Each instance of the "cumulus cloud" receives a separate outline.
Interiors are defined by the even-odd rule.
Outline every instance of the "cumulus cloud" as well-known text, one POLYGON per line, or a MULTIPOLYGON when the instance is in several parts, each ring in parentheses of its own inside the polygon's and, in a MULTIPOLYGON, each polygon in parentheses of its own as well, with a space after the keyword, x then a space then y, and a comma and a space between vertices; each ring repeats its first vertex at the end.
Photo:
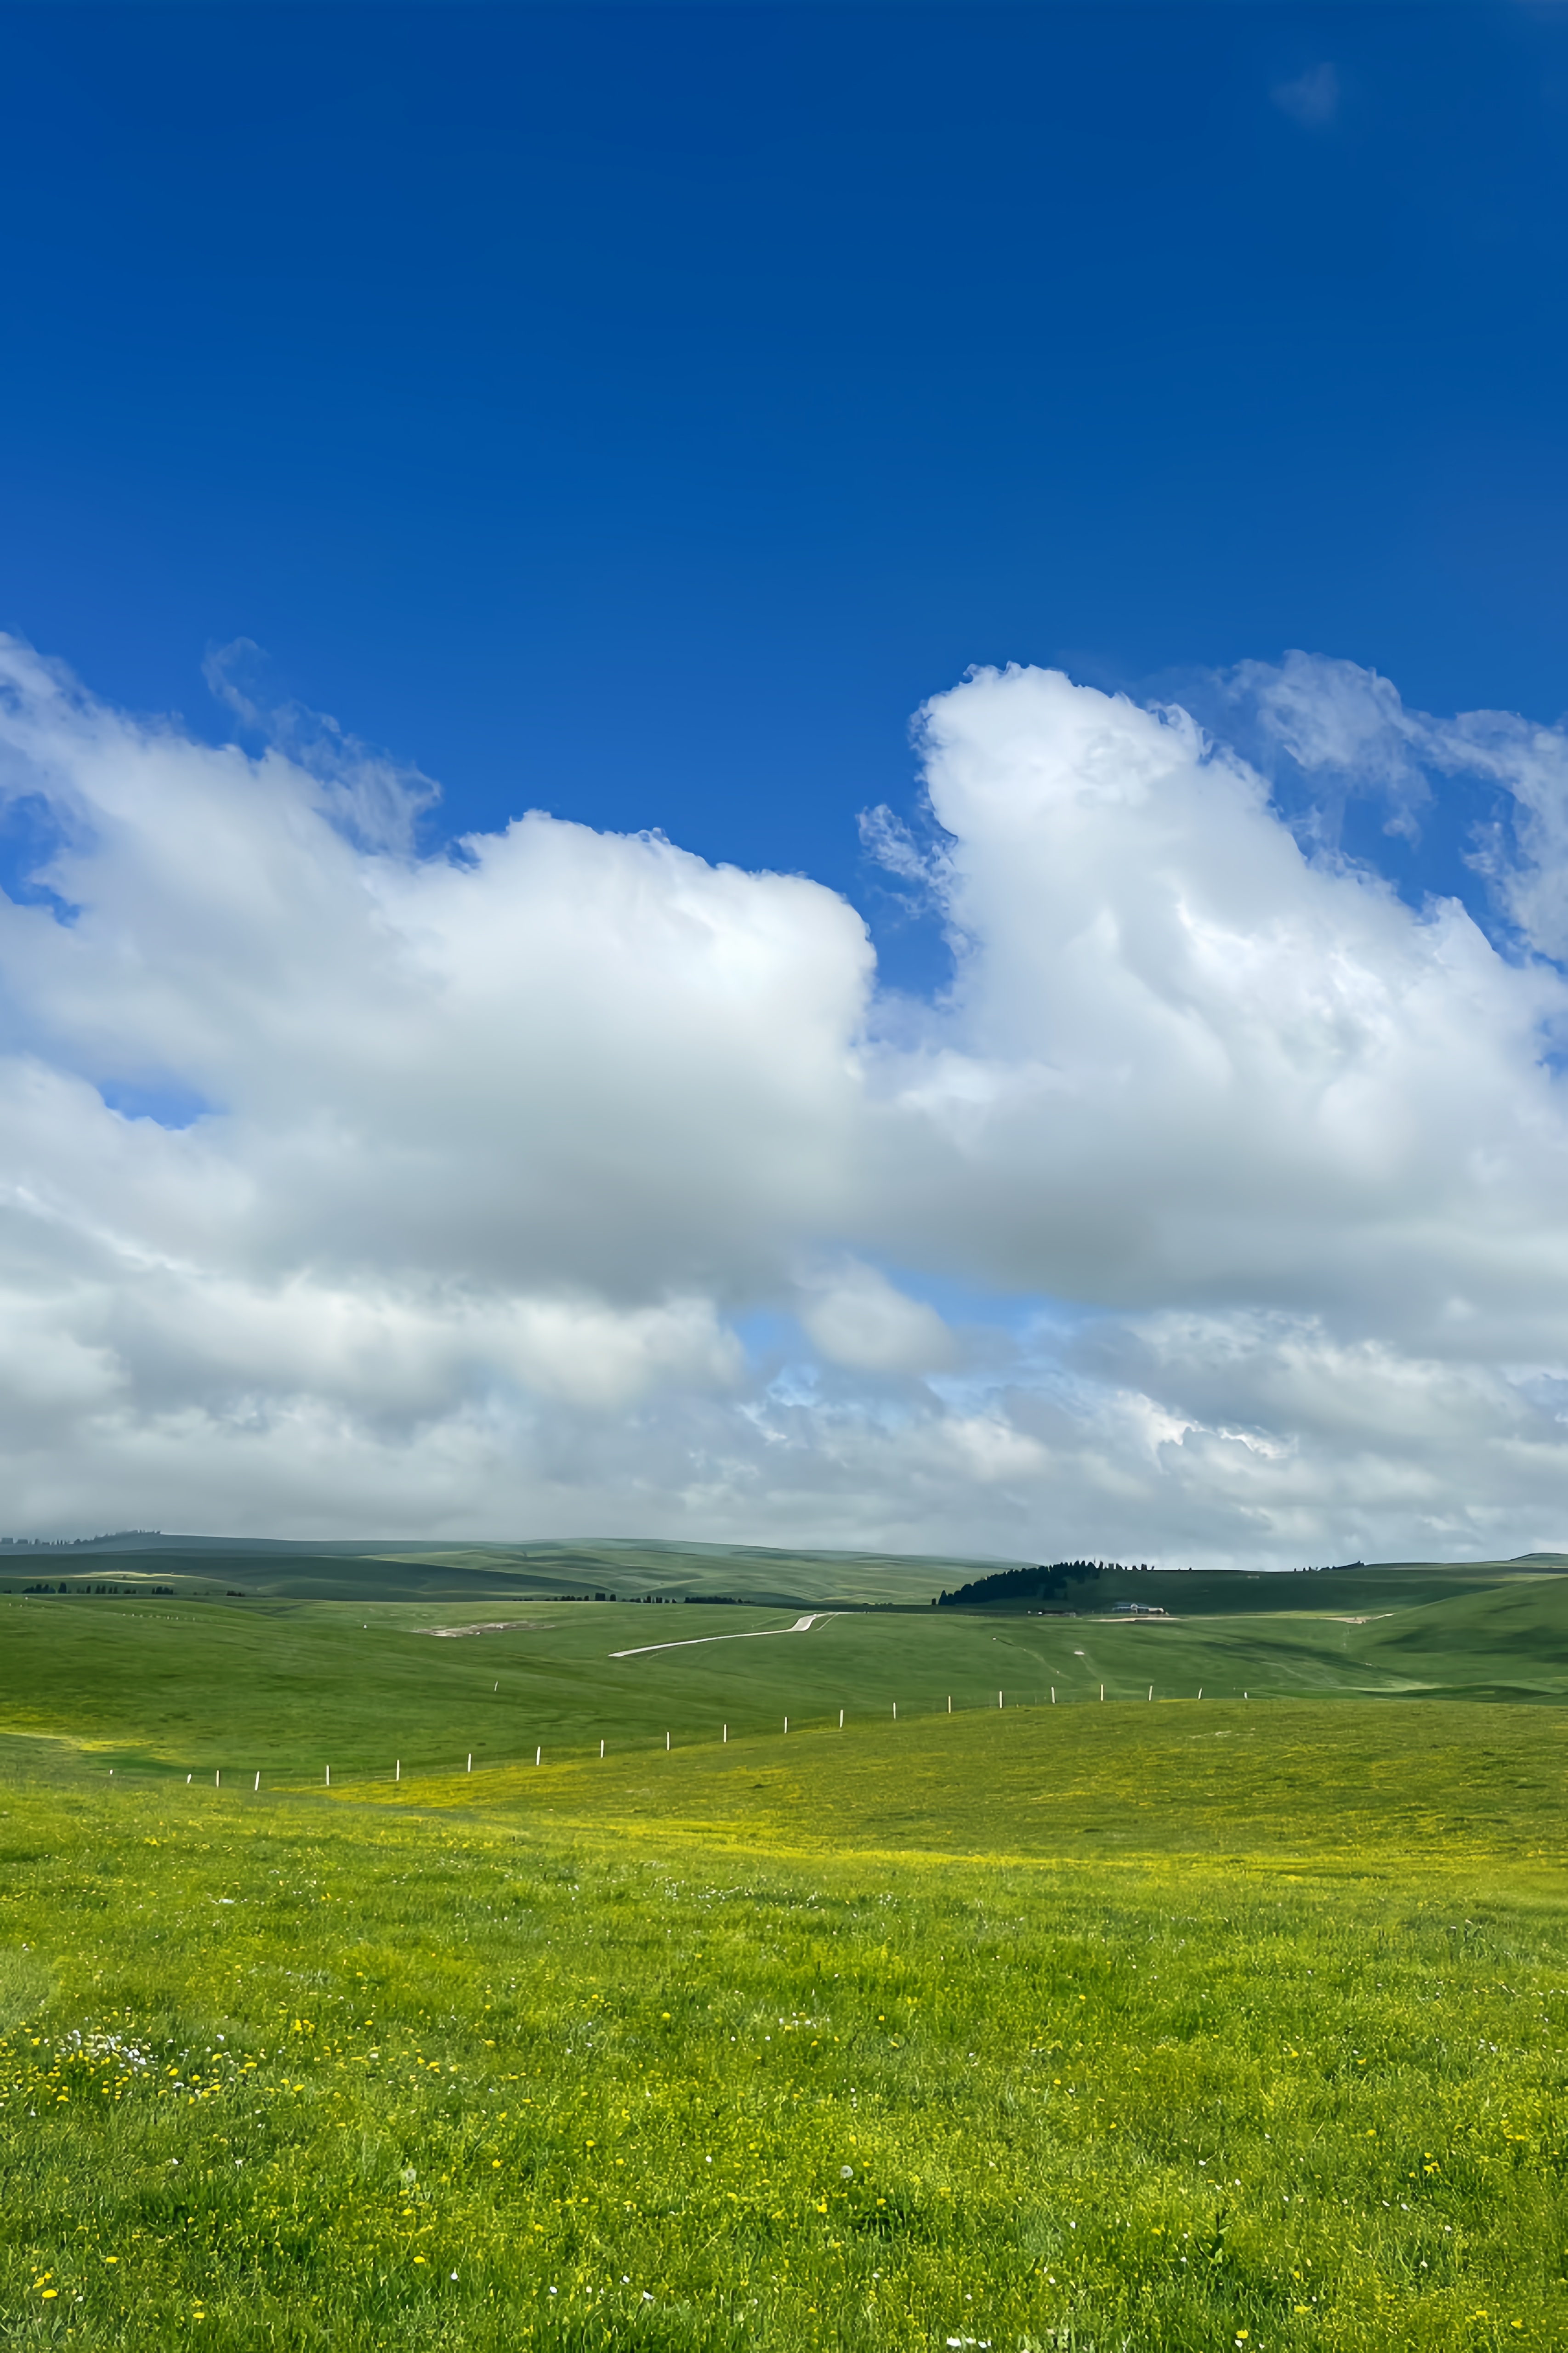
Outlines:
POLYGON ((887 1019, 865 925, 845 900, 808 880, 717 868, 656 836, 607 836, 531 811, 499 832, 426 848, 434 787, 335 726, 261 699, 235 653, 214 674, 260 748, 218 747, 110 709, 25 646, 0 644, 0 793, 35 846, 0 911, 0 1379, 13 1523, 38 1533, 125 1523, 319 1533, 658 1534, 1047 1556, 1085 1548, 1152 1557, 1275 1560, 1522 1548, 1568 1533, 1568 1132, 1561 1100, 1568 740, 1508 713, 1433 719, 1355 665, 1294 656, 1221 682, 1252 762, 1175 707, 1147 709, 1031 669, 975 672, 921 714, 931 852, 881 811, 867 839, 947 924, 955 977, 942 999, 887 1019), (1471 855, 1495 917, 1487 930, 1453 899, 1416 908, 1271 797, 1261 745, 1332 794, 1379 792, 1404 823, 1461 778, 1493 796, 1471 855))
POLYGON ((1271 93, 1274 103, 1293 120, 1308 129, 1325 129, 1333 122, 1339 111, 1341 90, 1338 72, 1332 62, 1324 62, 1274 88, 1271 93))
POLYGON ((959 980, 946 1017, 899 1074, 904 1128, 925 1125, 913 1186, 964 1187, 973 1208, 953 1238, 971 1271, 1002 1286, 1138 1309, 1188 1300, 1376 1314, 1378 1330, 1429 1338, 1455 1295, 1521 1304, 1565 1264, 1556 1210, 1565 1168, 1558 1092, 1542 1043, 1564 1008, 1562 974, 1542 960, 1505 960, 1456 901, 1413 913, 1377 875, 1310 860, 1271 808, 1261 779, 1175 710, 1145 712, 1043 671, 978 676, 927 712, 927 778, 936 816, 952 836, 948 905, 959 953, 959 980))
POLYGON ((863 1371, 925 1373, 951 1365, 955 1354, 953 1335, 932 1308, 900 1293, 874 1267, 852 1261, 833 1272, 806 1279, 802 1287, 801 1323, 820 1354, 833 1364, 863 1371))

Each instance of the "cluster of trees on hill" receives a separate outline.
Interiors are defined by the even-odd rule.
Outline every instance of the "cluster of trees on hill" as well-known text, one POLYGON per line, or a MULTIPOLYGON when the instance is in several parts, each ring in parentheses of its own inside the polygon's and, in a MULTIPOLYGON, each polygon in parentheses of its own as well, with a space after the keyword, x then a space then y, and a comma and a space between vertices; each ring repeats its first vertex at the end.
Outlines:
POLYGON ((1070 1586, 1089 1584, 1105 1575, 1146 1573, 1150 1565, 1082 1560, 1074 1560, 1002 1570, 965 1584, 953 1591, 942 1591, 932 1607, 970 1607, 990 1603, 1050 1599, 1064 1597, 1070 1586))
MULTIPOLYGON (((88 1599, 93 1595, 118 1598, 173 1597, 175 1589, 171 1586, 127 1586, 82 1583, 72 1586, 62 1581, 57 1585, 47 1582, 36 1582, 22 1588, 25 1594, 35 1596, 58 1595, 88 1599)), ((8 1593, 13 1589, 9 1585, 0 1586, 0 1590, 8 1593)), ((231 1592, 228 1598, 246 1598, 241 1594, 231 1592)))
POLYGON ((0 1550, 53 1550, 74 1549, 133 1537, 157 1536, 162 1532, 139 1530, 114 1531, 101 1535, 68 1539, 47 1539, 29 1537, 0 1536, 0 1550))

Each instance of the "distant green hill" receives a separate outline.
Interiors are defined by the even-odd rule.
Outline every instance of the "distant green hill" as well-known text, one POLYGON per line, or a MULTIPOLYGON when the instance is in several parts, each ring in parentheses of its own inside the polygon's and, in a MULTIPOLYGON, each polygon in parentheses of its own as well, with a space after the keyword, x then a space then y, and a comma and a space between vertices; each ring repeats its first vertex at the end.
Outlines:
MULTIPOLYGON (((1173 1616, 1057 1615, 979 1609, 640 1606, 626 1600, 585 1607, 510 1588, 474 1596, 481 1576, 418 1597, 290 1591, 281 1568, 272 1592, 192 1582, 169 1599, 157 1565, 170 1556, 153 1554, 146 1584, 127 1590, 128 1567, 102 1556, 100 1577, 56 1580, 49 1595, 0 1594, 0 1749, 18 1739, 95 1751, 103 1767, 299 1776, 375 1777, 396 1764, 422 1772, 575 1753, 664 1753, 663 1745, 731 1739, 847 1724, 1041 1709, 1075 1711, 1282 1702, 1568 1702, 1568 1577, 1528 1572, 1435 1598, 1417 1576, 1404 1586, 1405 1603, 1376 1609, 1236 1609, 1173 1616)), ((382 1572, 384 1564, 296 1555, 297 1582, 382 1572)))
POLYGON ((238 1591, 251 1599, 482 1603, 549 1598, 743 1601, 769 1606, 925 1607, 943 1596, 948 1609, 1009 1614, 1066 1609, 1096 1613, 1133 1602, 1190 1619, 1283 1611, 1368 1614, 1568 1575, 1568 1554, 1533 1553, 1510 1561, 1378 1564, 1290 1572, 1147 1570, 1083 1562, 1045 1565, 953 1556, 788 1548, 616 1538, 422 1545, 369 1539, 307 1542, 131 1533, 65 1546, 0 1546, 0 1594, 45 1585, 75 1596, 112 1588, 123 1595, 158 1586, 180 1597, 206 1599, 238 1591))
POLYGON ((1407 1686, 1469 1697, 1561 1696, 1568 1683, 1568 1580, 1555 1575, 1521 1578, 1373 1619, 1358 1633, 1356 1651, 1370 1666, 1398 1676, 1407 1686))
POLYGON ((419 1546, 370 1541, 312 1543, 135 1534, 67 1546, 0 1547, 0 1592, 18 1593, 34 1585, 64 1586, 72 1596, 106 1586, 126 1593, 157 1585, 186 1598, 212 1598, 238 1588, 247 1598, 461 1603, 616 1595, 622 1599, 735 1599, 773 1606, 926 1606, 942 1588, 996 1567, 984 1559, 617 1539, 419 1546))
POLYGON ((1377 1564, 1292 1571, 1145 1571, 1113 1563, 1067 1562, 991 1570, 944 1595, 945 1607, 998 1614, 1068 1610, 1097 1613, 1131 1603, 1187 1618, 1275 1611, 1372 1612, 1491 1589, 1504 1582, 1536 1581, 1568 1575, 1568 1556, 1533 1553, 1510 1561, 1377 1564))

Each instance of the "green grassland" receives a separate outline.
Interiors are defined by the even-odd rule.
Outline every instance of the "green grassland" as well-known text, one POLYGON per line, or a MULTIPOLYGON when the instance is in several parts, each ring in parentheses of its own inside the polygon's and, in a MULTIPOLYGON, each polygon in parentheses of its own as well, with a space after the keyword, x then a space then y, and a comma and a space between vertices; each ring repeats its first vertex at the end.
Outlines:
POLYGON ((1568 2347, 1568 1580, 1511 1575, 1405 1585, 1405 1608, 1246 1610, 1137 1624, 921 1610, 836 1615, 796 1635, 789 1610, 531 1603, 500 1630, 434 1633, 508 1615, 471 1603, 0 1599, 0 2345, 129 2348, 746 2348, 1102 2353, 1568 2347))
POLYGON ((694 1749, 636 1767, 573 1764, 432 1786, 423 1805, 9 1778, 1 1785, 0 2327, 10 2344, 440 2347, 1485 2347, 1568 2342, 1563 2273, 1568 1799, 1555 1716, 1512 1707, 1223 1704, 1200 1724, 1196 1708, 987 1715, 752 1742, 728 1760, 694 1749))
POLYGON ((1518 1578, 1380 1615, 1303 1611, 1135 1621, 921 1611, 831 1614, 799 1634, 787 1610, 539 1602, 496 1618, 479 1605, 94 1601, 0 1596, 0 1725, 96 1752, 104 1767, 237 1774, 292 1783, 404 1773, 444 1772, 472 1753, 478 1766, 564 1751, 710 1746, 792 1727, 888 1721, 996 1708, 1076 1710, 1087 1704, 1195 1701, 1430 1696, 1546 1703, 1568 1699, 1568 1578, 1518 1578))
POLYGON ((441 1601, 518 1599, 610 1591, 627 1597, 741 1599, 803 1607, 835 1602, 861 1606, 924 1606, 942 1589, 996 1567, 996 1562, 967 1558, 619 1540, 420 1546, 196 1538, 110 1538, 80 1546, 0 1551, 0 1593, 46 1579, 68 1583, 73 1593, 114 1586, 128 1591, 163 1584, 183 1596, 212 1598, 237 1586, 248 1596, 287 1599, 441 1601))
MULTIPOLYGON (((104 1537, 81 1546, 0 1550, 0 1595, 43 1581, 68 1586, 72 1597, 131 1594, 163 1586, 180 1598, 216 1599, 237 1588, 249 1599, 487 1604, 612 1592, 623 1599, 741 1599, 767 1606, 918 1608, 1011 1564, 974 1558, 607 1539, 515 1544, 467 1542, 444 1546, 140 1536, 104 1537)), ((1111 1571, 1069 1598, 1090 1610, 1130 1600, 1163 1608, 1185 1617, 1313 1609, 1362 1610, 1397 1608, 1484 1588, 1521 1576, 1568 1574, 1568 1556, 1542 1553, 1507 1562, 1400 1563, 1283 1575, 1265 1572, 1111 1571)), ((991 1599, 984 1608, 1022 1613, 1029 1605, 991 1599)))

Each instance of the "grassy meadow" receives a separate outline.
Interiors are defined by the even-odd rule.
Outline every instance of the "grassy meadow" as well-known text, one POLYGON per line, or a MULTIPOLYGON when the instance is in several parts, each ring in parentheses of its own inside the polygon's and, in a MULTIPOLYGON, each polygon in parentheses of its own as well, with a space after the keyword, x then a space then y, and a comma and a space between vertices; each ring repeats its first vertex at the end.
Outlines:
POLYGON ((401 1760, 405 1777, 547 1755, 635 1751, 740 1740, 792 1727, 872 1724, 976 1711, 1091 1704, 1195 1700, 1417 1698, 1568 1701, 1568 1577, 1522 1577, 1394 1610, 1285 1610, 1141 1621, 914 1611, 830 1614, 797 1635, 794 1610, 570 1603, 442 1604, 0 1599, 0 1723, 96 1755, 106 1768, 226 1774, 301 1784, 390 1778, 401 1760))
POLYGON ((616 1660, 612 1650, 789 1625, 788 1613, 542 1604, 505 1631, 436 1636, 437 1607, 0 1603, 0 2344, 109 2347, 998 2349, 1568 2347, 1568 1736, 1557 1582, 1527 1579, 1356 1623, 1287 1614, 1166 1625, 882 1615, 616 1660))

